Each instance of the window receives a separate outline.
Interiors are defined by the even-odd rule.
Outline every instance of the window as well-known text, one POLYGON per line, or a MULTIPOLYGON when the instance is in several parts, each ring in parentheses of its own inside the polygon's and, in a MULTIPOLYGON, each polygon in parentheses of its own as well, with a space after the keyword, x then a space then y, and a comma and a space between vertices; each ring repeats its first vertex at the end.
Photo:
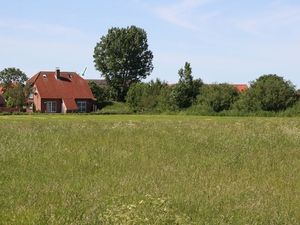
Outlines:
POLYGON ((87 110, 87 102, 85 101, 78 101, 77 103, 78 107, 78 111, 81 112, 86 112, 87 110))
POLYGON ((49 101, 45 102, 46 104, 46 112, 49 113, 56 113, 57 111, 57 102, 55 101, 49 101))

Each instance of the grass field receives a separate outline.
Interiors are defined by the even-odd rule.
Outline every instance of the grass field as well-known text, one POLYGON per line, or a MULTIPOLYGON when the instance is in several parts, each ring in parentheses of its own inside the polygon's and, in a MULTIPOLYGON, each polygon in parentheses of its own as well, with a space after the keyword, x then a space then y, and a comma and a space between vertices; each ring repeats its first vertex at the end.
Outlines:
POLYGON ((249 118, 174 116, 120 116, 38 115, 36 116, 0 116, 0 224, 177 224, 300 224, 300 118, 249 118))

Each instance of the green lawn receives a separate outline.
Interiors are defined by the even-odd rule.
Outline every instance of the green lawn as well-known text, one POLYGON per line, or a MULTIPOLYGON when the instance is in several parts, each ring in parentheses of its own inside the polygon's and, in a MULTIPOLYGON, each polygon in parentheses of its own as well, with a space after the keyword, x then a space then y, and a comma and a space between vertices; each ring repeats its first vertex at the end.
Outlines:
POLYGON ((126 115, 122 116, 50 115, 38 115, 34 116, 0 116, 0 224, 146 224, 300 224, 300 118, 245 118, 178 116, 142 116, 126 115))

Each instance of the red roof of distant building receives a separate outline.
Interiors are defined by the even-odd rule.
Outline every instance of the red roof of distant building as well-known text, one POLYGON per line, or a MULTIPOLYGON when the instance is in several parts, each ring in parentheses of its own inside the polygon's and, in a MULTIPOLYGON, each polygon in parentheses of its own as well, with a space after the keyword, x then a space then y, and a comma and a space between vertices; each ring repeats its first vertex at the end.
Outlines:
POLYGON ((56 71, 41 71, 28 80, 28 83, 36 85, 39 94, 41 98, 58 99, 94 99, 92 92, 86 80, 84 80, 81 76, 74 72, 60 72, 60 78, 56 77, 56 71))
POLYGON ((0 95, 4 93, 4 89, 1 85, 0 88, 0 95))
POLYGON ((246 91, 248 89, 248 85, 246 84, 233 84, 233 86, 238 90, 236 91, 242 92, 246 91))
POLYGON ((87 79, 88 82, 94 82, 99 86, 107 86, 107 83, 105 79, 87 79))

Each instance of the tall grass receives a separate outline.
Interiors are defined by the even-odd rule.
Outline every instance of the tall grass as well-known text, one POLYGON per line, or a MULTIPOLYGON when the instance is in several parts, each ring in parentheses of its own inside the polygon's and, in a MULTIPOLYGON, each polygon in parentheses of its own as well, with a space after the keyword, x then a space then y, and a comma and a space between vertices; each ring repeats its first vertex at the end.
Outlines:
POLYGON ((0 224, 300 224, 300 118, 249 118, 174 116, 116 116, 68 116, 37 115, 33 116, 0 116, 0 224))

